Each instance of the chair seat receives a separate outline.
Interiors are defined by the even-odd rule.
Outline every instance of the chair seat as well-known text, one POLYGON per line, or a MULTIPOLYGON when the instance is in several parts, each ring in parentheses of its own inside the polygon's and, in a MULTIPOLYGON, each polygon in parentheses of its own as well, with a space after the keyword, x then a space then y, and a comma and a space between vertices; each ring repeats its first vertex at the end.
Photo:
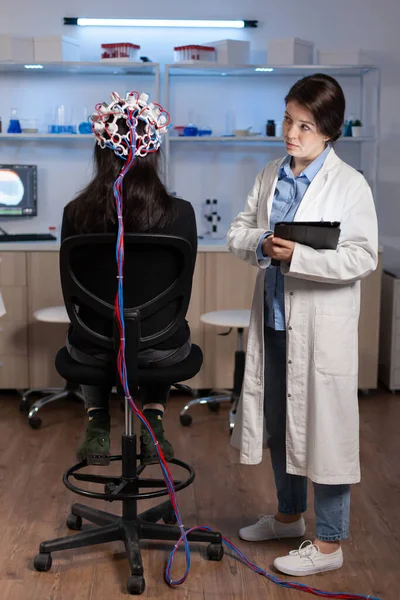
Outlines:
POLYGON ((210 325, 234 328, 249 328, 250 316, 251 311, 246 309, 239 309, 237 310, 220 310, 206 313, 201 315, 200 320, 205 323, 210 325))
MULTIPOLYGON (((78 384, 98 386, 107 385, 114 385, 116 381, 116 374, 115 369, 109 369, 101 368, 85 365, 74 360, 68 352, 65 346, 58 351, 55 361, 55 365, 58 372, 65 380, 78 384)), ((139 369, 138 383, 142 385, 152 383, 164 383, 171 384, 185 381, 195 376, 199 371, 202 365, 203 357, 201 349, 197 346, 193 344, 189 355, 181 362, 171 366, 163 368, 157 368, 139 369)), ((129 376, 129 364, 128 366, 128 378, 129 376)))
POLYGON ((40 309, 36 310, 33 314, 34 318, 39 321, 43 322, 68 324, 70 322, 65 306, 61 305, 62 306, 53 306, 40 309))

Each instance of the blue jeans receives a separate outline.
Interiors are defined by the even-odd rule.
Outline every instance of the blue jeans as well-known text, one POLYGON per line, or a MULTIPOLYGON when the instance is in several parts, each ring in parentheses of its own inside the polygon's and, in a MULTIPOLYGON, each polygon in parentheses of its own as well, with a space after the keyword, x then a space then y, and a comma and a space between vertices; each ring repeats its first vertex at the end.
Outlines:
MULTIPOLYGON (((268 444, 270 451, 278 498, 278 509, 282 514, 295 515, 305 512, 307 508, 307 477, 292 475, 286 473, 286 332, 264 327, 265 367, 264 413, 269 437, 268 444)), ((314 489, 314 508, 316 516, 316 537, 322 541, 337 541, 348 538, 350 506, 350 485, 346 484, 338 485, 330 485, 313 483, 314 489)))

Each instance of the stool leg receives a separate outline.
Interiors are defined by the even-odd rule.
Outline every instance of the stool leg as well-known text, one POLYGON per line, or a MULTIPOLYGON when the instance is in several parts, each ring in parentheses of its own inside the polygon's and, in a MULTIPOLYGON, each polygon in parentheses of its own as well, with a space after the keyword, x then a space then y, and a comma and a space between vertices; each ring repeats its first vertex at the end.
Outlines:
POLYGON ((104 543, 121 540, 123 534, 119 522, 108 525, 61 538, 47 541, 40 544, 40 553, 50 553, 70 549, 89 546, 104 543))

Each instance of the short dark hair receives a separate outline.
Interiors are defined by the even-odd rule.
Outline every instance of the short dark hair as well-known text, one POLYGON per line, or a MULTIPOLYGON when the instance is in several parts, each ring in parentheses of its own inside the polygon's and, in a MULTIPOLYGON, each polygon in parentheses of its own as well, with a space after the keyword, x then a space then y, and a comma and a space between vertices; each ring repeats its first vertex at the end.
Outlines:
POLYGON ((336 79, 327 75, 319 73, 304 77, 295 83, 290 90, 285 99, 285 105, 292 101, 309 110, 315 119, 318 130, 324 135, 328 137, 330 142, 336 141, 341 135, 345 112, 345 99, 343 91, 336 79))

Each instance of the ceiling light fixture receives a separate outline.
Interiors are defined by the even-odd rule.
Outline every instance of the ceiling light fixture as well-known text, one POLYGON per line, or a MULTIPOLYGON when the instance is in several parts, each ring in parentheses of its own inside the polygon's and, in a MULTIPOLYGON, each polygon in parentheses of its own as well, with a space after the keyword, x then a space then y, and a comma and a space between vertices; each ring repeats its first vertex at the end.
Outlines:
POLYGON ((141 19, 119 18, 93 18, 75 17, 77 18, 66 17, 64 20, 64 25, 92 26, 101 27, 166 27, 201 28, 234 28, 239 29, 248 27, 253 28, 257 27, 258 20, 195 20, 173 19, 141 19))

